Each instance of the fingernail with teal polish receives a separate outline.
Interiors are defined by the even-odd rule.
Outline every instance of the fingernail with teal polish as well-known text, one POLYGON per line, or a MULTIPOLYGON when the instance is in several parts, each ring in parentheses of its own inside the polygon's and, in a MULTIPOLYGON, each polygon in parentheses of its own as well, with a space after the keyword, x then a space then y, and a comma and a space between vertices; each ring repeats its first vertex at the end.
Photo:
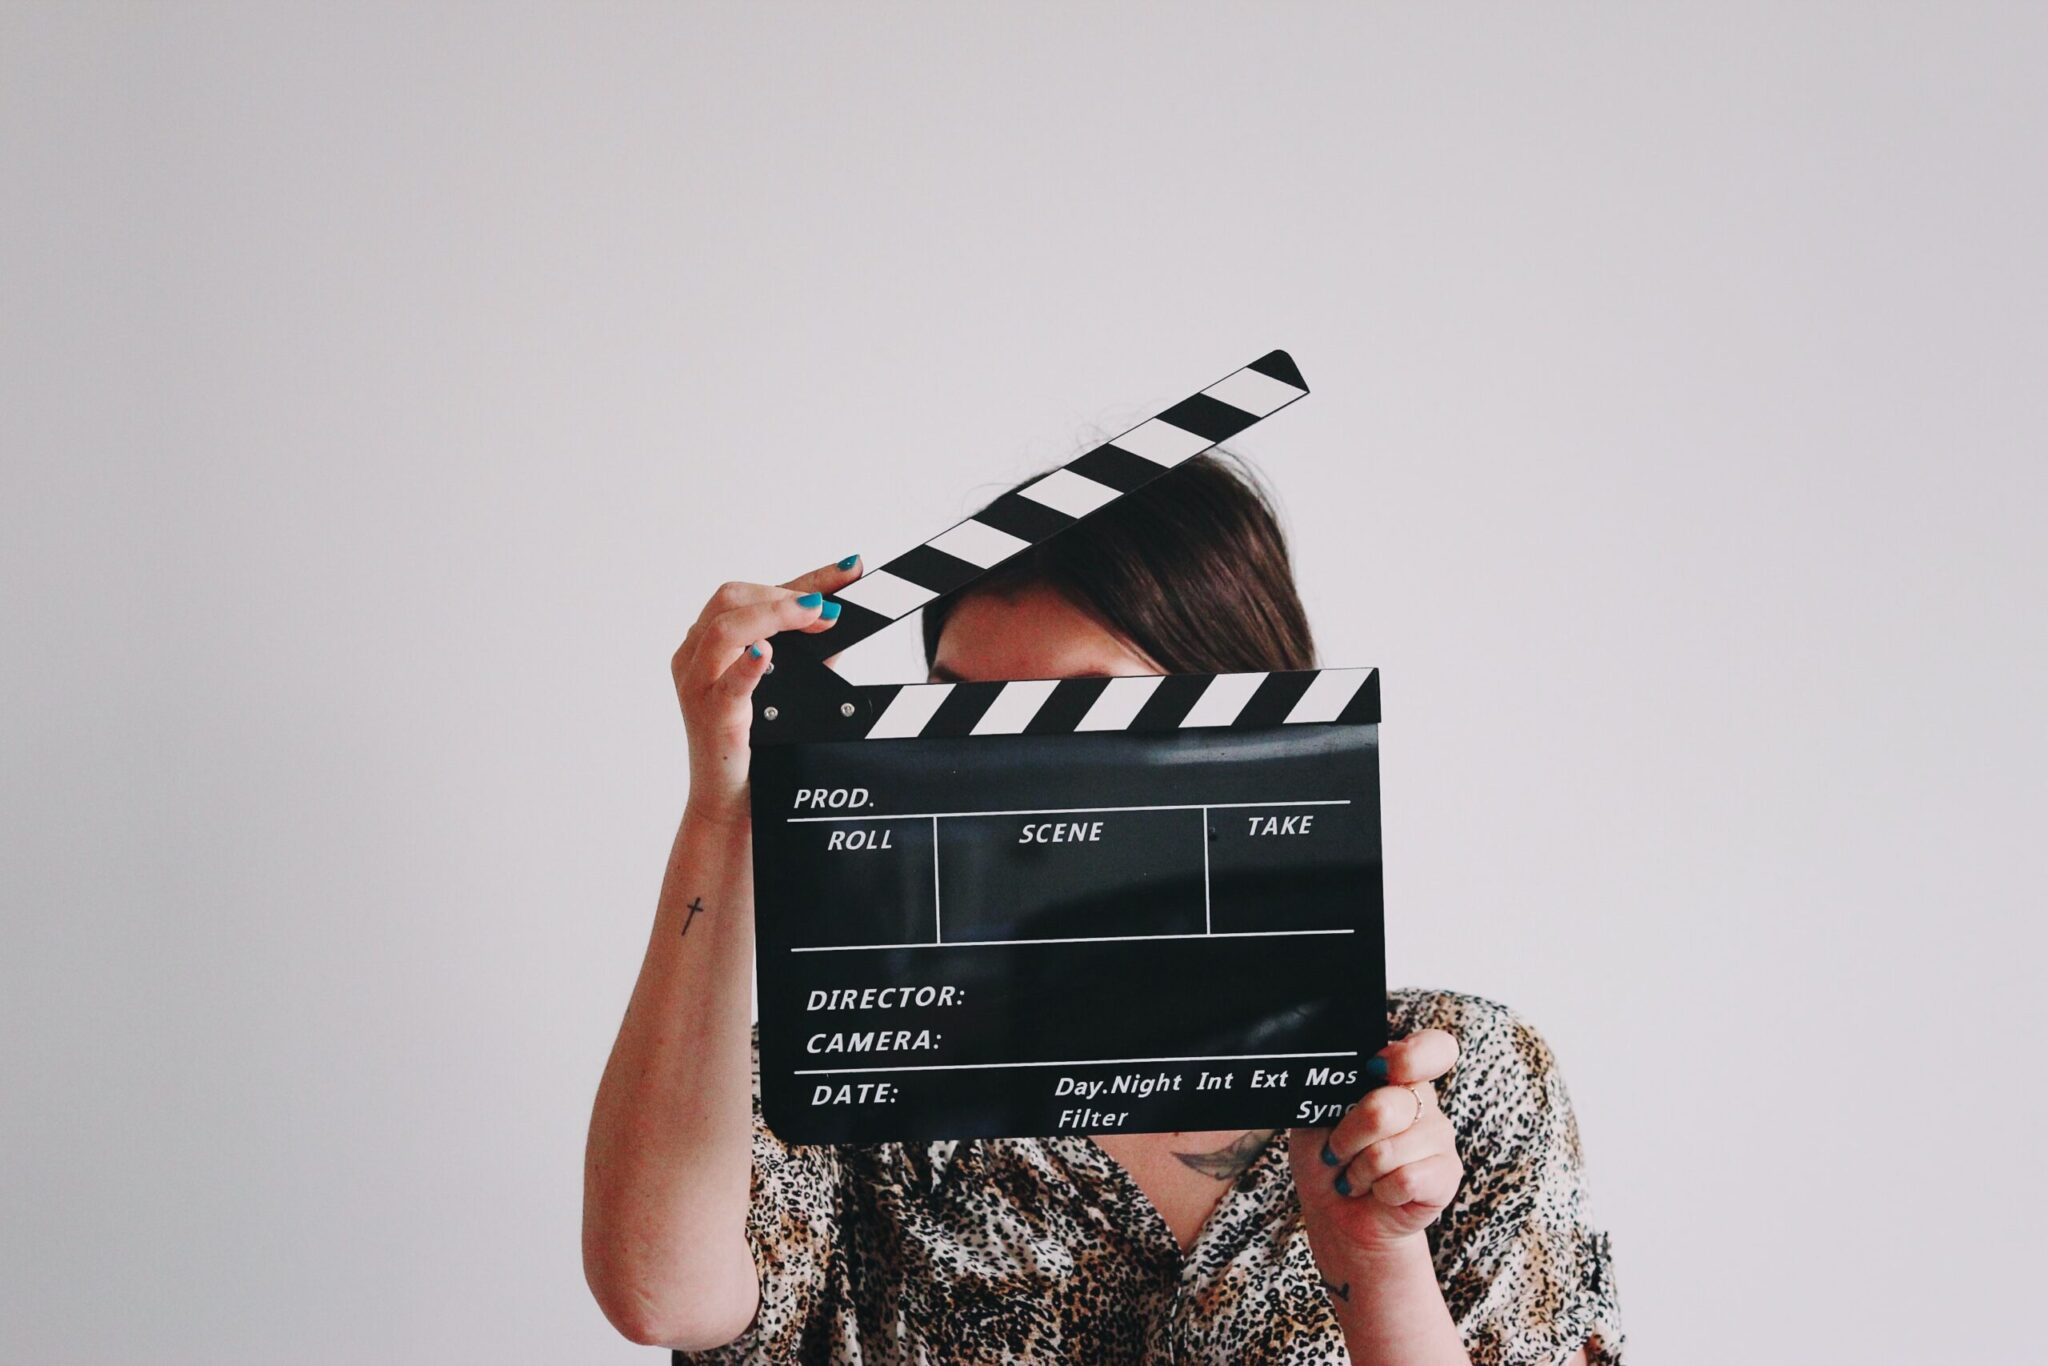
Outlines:
POLYGON ((1386 1084, 1389 1076, 1389 1066, 1386 1058, 1375 1056, 1367 1061, 1364 1068, 1365 1074, 1373 1086, 1386 1084))
POLYGON ((1351 1194, 1351 1187, 1346 1173, 1340 1173, 1337 1177, 1335 1183, 1335 1189, 1341 1195, 1347 1196, 1351 1194))
POLYGON ((850 569, 859 561, 859 554, 852 554, 837 562, 837 568, 843 571, 850 569))
POLYGON ((757 659, 762 657, 764 652, 758 645, 751 644, 747 647, 750 656, 757 659))
POLYGON ((801 595, 795 601, 798 606, 806 608, 817 607, 824 601, 821 592, 812 591, 801 595))
POLYGON ((1339 1166, 1340 1159, 1332 1152, 1326 1140, 1322 1147, 1320 1156, 1324 1164, 1330 1166, 1339 1166))
POLYGON ((841 614, 841 604, 834 601, 826 601, 821 610, 821 619, 827 621, 835 620, 841 614))

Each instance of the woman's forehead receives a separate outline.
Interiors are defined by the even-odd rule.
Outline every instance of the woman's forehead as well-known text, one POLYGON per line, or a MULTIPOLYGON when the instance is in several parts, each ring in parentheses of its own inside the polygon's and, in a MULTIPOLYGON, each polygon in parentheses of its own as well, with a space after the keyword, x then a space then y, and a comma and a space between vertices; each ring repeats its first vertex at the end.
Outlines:
POLYGON ((1008 592, 987 591, 968 594, 952 608, 941 635, 933 671, 940 680, 985 681, 1013 679, 1156 673, 1158 669, 1105 626, 1049 586, 1033 584, 1008 592))

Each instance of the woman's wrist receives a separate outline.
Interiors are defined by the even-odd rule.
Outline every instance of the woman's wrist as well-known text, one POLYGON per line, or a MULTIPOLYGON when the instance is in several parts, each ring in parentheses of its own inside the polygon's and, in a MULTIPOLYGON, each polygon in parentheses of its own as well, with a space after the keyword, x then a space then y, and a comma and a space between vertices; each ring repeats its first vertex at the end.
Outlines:
POLYGON ((686 839, 693 835, 710 838, 715 841, 747 837, 751 830, 751 812, 747 796, 743 791, 737 797, 719 800, 701 800, 693 795, 686 800, 681 831, 686 839))
POLYGON ((1317 1248, 1316 1262, 1328 1297, 1345 1336, 1349 1354, 1355 1363, 1470 1363, 1439 1286, 1427 1237, 1419 1232, 1390 1242, 1348 1245, 1327 1255, 1317 1248))
POLYGON ((1424 1235, 1418 1234, 1379 1244, 1348 1244, 1327 1253, 1312 1237, 1311 1247, 1326 1289, 1341 1316, 1348 1307, 1362 1302, 1366 1290, 1376 1293, 1390 1286, 1416 1283, 1426 1277, 1431 1288, 1435 1287, 1433 1260, 1424 1235))
MULTIPOLYGON (((1403 1272, 1417 1267, 1432 1268, 1432 1256, 1425 1231, 1386 1240, 1348 1243, 1341 1250, 1331 1254, 1330 1261, 1343 1267, 1367 1271, 1386 1271, 1403 1272)), ((1318 1254, 1319 1264, 1324 1259, 1318 1254)))

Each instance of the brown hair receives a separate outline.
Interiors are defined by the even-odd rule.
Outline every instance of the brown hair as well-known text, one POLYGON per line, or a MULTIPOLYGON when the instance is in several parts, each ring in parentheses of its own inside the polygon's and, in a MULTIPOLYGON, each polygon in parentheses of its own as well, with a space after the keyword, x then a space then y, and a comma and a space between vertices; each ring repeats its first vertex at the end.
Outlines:
MULTIPOLYGON (((1048 585, 1171 673, 1210 673, 1294 670, 1315 668, 1311 631, 1295 585, 1289 553, 1271 496, 1252 468, 1240 457, 1216 447, 1183 463, 1090 516, 1038 543, 974 582, 966 593, 1011 592, 1032 585, 1048 585)), ((921 623, 927 663, 935 663, 941 632, 959 597, 945 597, 927 606, 921 623)))

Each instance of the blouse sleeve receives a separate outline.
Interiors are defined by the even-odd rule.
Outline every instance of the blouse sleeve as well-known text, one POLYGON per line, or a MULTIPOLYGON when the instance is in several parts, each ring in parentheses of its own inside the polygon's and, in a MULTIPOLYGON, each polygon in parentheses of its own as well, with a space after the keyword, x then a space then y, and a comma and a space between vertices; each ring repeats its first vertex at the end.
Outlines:
POLYGON ((1562 1076, 1546 1043, 1532 1027, 1506 1007, 1480 998, 1448 993, 1419 997, 1393 1016, 1396 1037, 1429 1027, 1446 1028, 1460 1043, 1459 1061, 1439 1086, 1441 1104, 1454 1125, 1465 1176, 1459 1192, 1429 1234, 1440 1285, 1475 1366, 1557 1366, 1585 1347, 1589 1366, 1621 1366, 1624 1342, 1608 1235, 1592 1221, 1578 1129, 1562 1076))
POLYGON ((752 1034, 752 1167, 746 1236, 757 1270, 761 1299, 753 1322, 738 1338, 711 1350, 672 1353, 672 1362, 734 1366, 738 1363, 788 1362, 810 1358, 809 1340, 816 1334, 817 1312, 839 1267, 839 1234, 841 1223, 839 1150, 831 1145, 786 1145, 767 1128, 762 1115, 758 1024, 752 1034))

